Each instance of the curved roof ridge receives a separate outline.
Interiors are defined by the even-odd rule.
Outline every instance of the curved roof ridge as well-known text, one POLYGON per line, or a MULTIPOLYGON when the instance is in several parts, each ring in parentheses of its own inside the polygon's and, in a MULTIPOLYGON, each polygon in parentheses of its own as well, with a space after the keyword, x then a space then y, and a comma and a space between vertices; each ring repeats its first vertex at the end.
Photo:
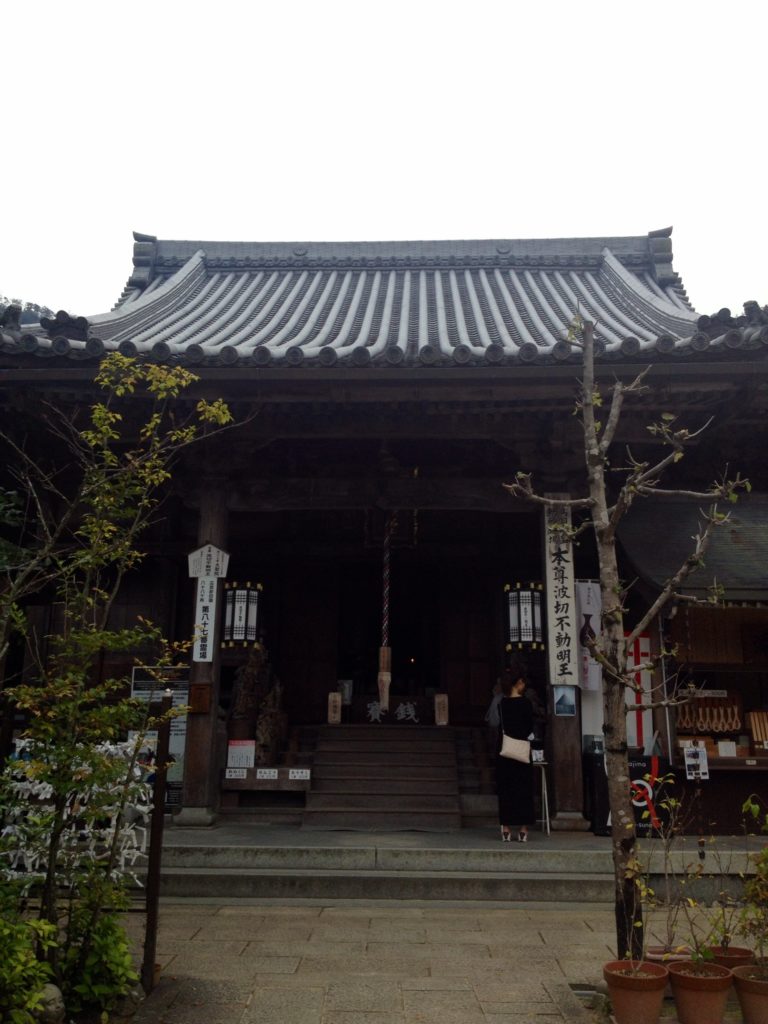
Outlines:
POLYGON ((234 258, 265 254, 271 252, 278 256, 290 256, 310 259, 314 256, 342 254, 349 257, 423 255, 487 256, 548 255, 599 255, 603 248, 609 247, 623 254, 636 253, 649 254, 649 239, 647 235, 634 236, 594 236, 546 238, 422 239, 307 241, 253 241, 161 239, 154 242, 156 257, 161 260, 165 256, 203 251, 210 257, 226 255, 234 258))
POLYGON ((205 252, 200 248, 185 261, 184 265, 160 285, 149 291, 145 290, 136 298, 131 298, 130 302, 124 305, 119 305, 109 312, 88 316, 89 325, 96 327, 103 322, 118 326, 122 320, 155 307, 162 308, 168 298, 173 296, 176 291, 186 283, 196 270, 205 269, 205 252))
POLYGON ((693 325, 698 318, 699 314, 692 310, 688 310, 673 303, 669 298, 661 297, 654 292, 636 275, 627 269, 607 246, 603 251, 603 256, 605 263, 629 290, 636 292, 641 299, 663 314, 688 321, 693 325))

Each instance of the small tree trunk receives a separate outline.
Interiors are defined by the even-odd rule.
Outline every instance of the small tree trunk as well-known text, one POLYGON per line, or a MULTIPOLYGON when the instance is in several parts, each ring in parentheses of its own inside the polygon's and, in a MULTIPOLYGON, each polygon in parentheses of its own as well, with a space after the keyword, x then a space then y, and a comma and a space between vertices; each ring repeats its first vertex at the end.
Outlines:
POLYGON ((584 375, 582 403, 586 463, 590 495, 593 501, 591 512, 597 544, 602 610, 603 695, 605 750, 614 872, 617 951, 620 959, 629 954, 638 959, 643 946, 642 909, 638 900, 634 872, 636 857, 636 833, 631 797, 626 736, 626 649, 621 585, 618 569, 614 532, 610 520, 605 481, 606 453, 602 451, 595 419, 594 350, 593 324, 584 323, 582 333, 584 348, 584 375))
MULTIPOLYGON (((60 842, 65 823, 66 796, 57 795, 54 805, 54 819, 47 851, 46 876, 41 890, 39 918, 59 926, 59 880, 58 862, 60 842)), ((45 958, 51 965, 55 973, 59 959, 57 945, 52 945, 45 954, 45 958)))

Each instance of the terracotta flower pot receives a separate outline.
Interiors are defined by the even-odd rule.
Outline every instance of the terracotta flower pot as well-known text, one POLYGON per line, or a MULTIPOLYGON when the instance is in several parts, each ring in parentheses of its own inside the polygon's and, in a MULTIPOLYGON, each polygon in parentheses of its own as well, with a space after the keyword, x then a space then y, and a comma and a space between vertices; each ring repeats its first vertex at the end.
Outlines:
POLYGON ((712 962, 700 963, 684 961, 670 964, 668 969, 680 1024, 721 1024, 733 978, 732 971, 712 962))
POLYGON ((656 963, 662 963, 666 965, 672 962, 690 960, 691 954, 691 949, 687 946, 677 946, 670 950, 663 946, 659 945, 657 946, 648 946, 646 953, 646 960, 656 963))
MULTIPOLYGON (((645 953, 646 960, 650 962, 662 964, 668 967, 671 962, 689 960, 691 955, 690 947, 686 946, 676 946, 673 952, 666 947, 661 945, 656 946, 648 946, 645 953)), ((672 998, 672 991, 671 986, 668 980, 664 993, 664 998, 672 998)))
POLYGON ((668 969, 662 964, 622 960, 606 963, 603 968, 603 977, 607 984, 614 1018, 618 1024, 656 1024, 659 1018, 668 977, 668 969))
POLYGON ((716 946, 712 947, 712 953, 714 957, 714 962, 722 966, 732 969, 737 966, 753 964, 754 960, 754 953, 748 948, 729 945, 727 948, 716 946))
POLYGON ((764 1024, 768 1019, 768 965, 762 967, 755 965, 741 965, 733 968, 734 985, 741 1008, 744 1024, 764 1024))

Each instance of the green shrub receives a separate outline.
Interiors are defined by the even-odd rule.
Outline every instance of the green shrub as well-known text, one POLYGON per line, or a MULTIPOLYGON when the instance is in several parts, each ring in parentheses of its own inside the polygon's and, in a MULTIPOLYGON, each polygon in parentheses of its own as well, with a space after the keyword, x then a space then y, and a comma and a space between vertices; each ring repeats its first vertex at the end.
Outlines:
MULTIPOLYGON (((78 941, 64 962, 62 983, 66 1004, 69 1010, 77 1012, 93 1009, 110 1010, 130 991, 140 978, 134 969, 128 939, 116 916, 112 914, 105 914, 99 918, 91 930, 87 953, 84 960, 80 955, 84 943, 78 941)), ((78 927, 89 927, 90 915, 84 912, 74 920, 72 931, 77 934, 78 927)))
POLYGON ((38 949, 43 951, 54 944, 55 927, 47 922, 38 920, 32 921, 12 920, 3 914, 0 918, 0 1020, 14 1024, 35 1024, 34 1011, 40 1006, 43 987, 51 977, 51 968, 47 963, 38 959, 38 949))

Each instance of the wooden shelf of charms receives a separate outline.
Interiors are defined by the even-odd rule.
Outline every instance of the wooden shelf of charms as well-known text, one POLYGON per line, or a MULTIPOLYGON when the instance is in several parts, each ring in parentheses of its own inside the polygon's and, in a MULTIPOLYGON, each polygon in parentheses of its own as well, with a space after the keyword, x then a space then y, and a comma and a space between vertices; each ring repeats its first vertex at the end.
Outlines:
POLYGON ((757 746, 757 738, 750 735, 751 742, 744 742, 752 732, 752 718, 755 713, 744 714, 741 693, 728 691, 726 696, 696 696, 687 703, 680 705, 677 710, 678 746, 683 747, 693 739, 706 749, 708 760, 717 760, 724 757, 750 758, 753 753, 753 746, 757 746), (726 754, 721 751, 723 741, 734 745, 727 750, 734 751, 726 754))

